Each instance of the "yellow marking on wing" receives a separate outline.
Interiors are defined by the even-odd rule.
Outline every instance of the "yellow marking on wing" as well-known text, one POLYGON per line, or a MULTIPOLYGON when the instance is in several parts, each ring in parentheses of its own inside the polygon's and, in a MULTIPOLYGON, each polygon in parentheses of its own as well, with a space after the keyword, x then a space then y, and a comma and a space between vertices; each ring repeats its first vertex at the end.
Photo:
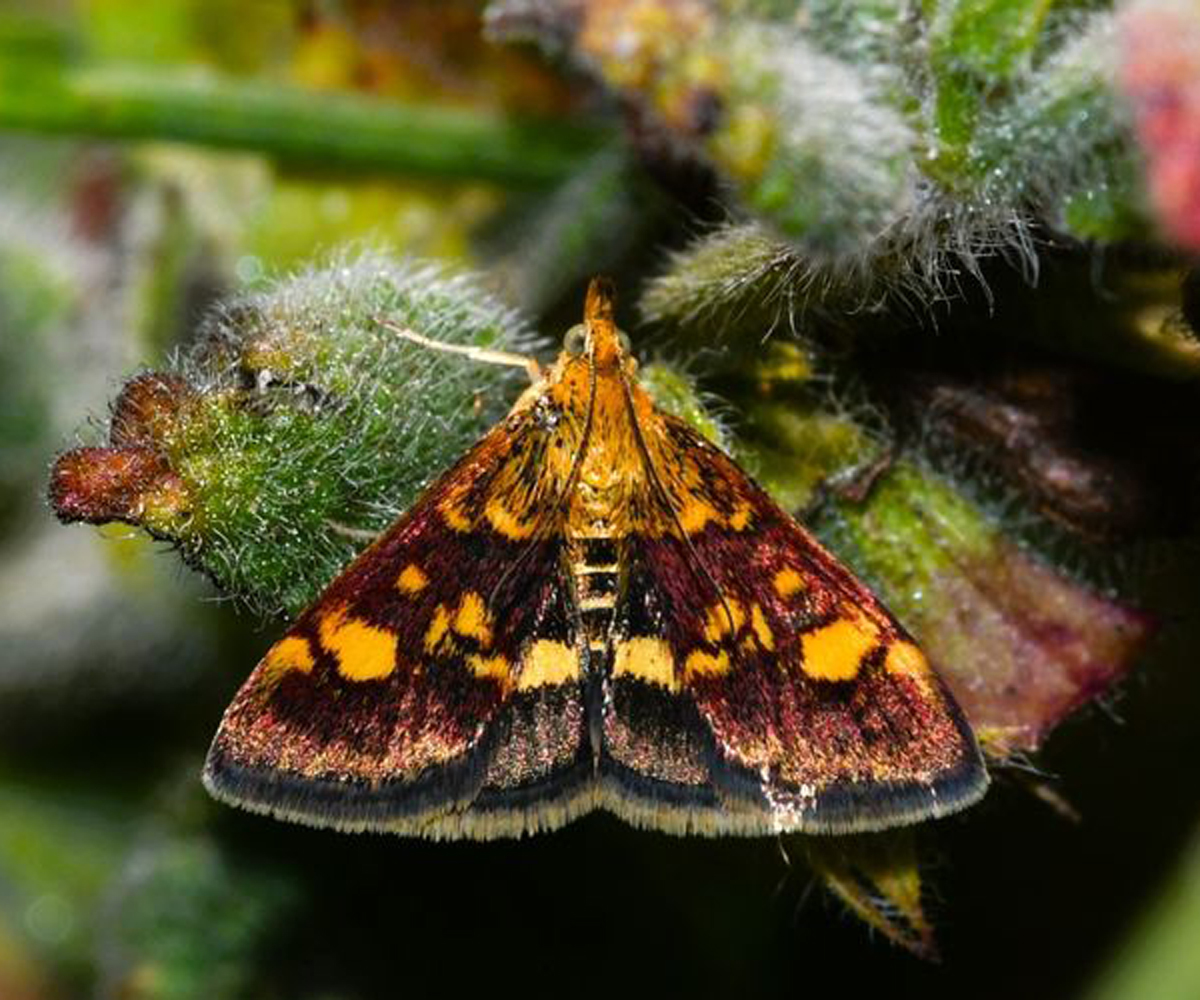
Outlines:
POLYGON ((900 640, 889 646, 884 662, 884 668, 889 673, 914 677, 924 679, 931 671, 926 657, 916 645, 908 641, 900 640))
POLYGON ((834 681, 850 680, 856 677, 864 658, 877 644, 879 634, 875 625, 863 618, 844 618, 802 636, 802 672, 815 679, 834 681))
POLYGON ((734 511, 728 518, 728 526, 735 531, 744 531, 749 525, 753 514, 753 510, 750 504, 743 502, 734 511))
POLYGON ((396 582, 398 589, 403 593, 410 595, 418 593, 428 585, 428 576, 414 563, 409 563, 399 575, 396 582))
POLYGON ((490 615, 480 595, 473 591, 468 591, 463 597, 455 616, 454 629, 460 635, 474 639, 483 647, 490 645, 492 636, 490 615))
POLYGON ((756 603, 751 608, 751 626, 759 644, 765 651, 773 651, 775 647, 774 637, 760 605, 756 603))
POLYGON ((450 627, 451 623, 450 615, 445 605, 439 604, 424 638, 424 647, 427 652, 432 652, 442 642, 450 627))
POLYGON ((730 661, 727 653, 723 650, 714 655, 701 650, 696 650, 689 654, 685 662, 684 668, 687 675, 698 675, 717 676, 727 673, 730 669, 730 661))
POLYGON ((636 637, 617 643, 614 650, 613 677, 627 675, 664 687, 671 691, 679 691, 679 683, 674 671, 674 659, 669 646, 661 639, 645 637, 636 637))
POLYGON ((715 509, 702 501, 695 499, 688 499, 683 506, 678 515, 680 527, 688 534, 694 534, 700 532, 710 520, 716 520, 719 516, 715 509))
POLYGON ((522 520, 515 515, 505 506, 496 499, 487 504, 485 511, 485 516, 494 529, 504 537, 514 540, 522 540, 531 537, 536 527, 536 520, 522 520))
POLYGON ((545 685, 556 685, 578 679, 580 675, 578 651, 564 643, 548 640, 538 640, 533 643, 523 659, 517 685, 518 690, 527 690, 545 685))
POLYGON ((795 568, 787 567, 776 573, 773 582, 774 588, 779 597, 789 598, 806 589, 806 584, 802 575, 795 568))
POLYGON ((453 530, 464 533, 472 531, 474 526, 471 521, 455 503, 453 499, 444 500, 439 508, 446 523, 453 530))
POLYGON ((740 632, 746 620, 745 612, 741 603, 732 597, 710 607, 706 614, 704 634, 709 643, 716 644, 726 635, 735 635, 740 632))
POLYGON ((344 606, 328 611, 319 621, 318 630, 321 645, 336 658, 338 671, 346 680, 357 681, 379 679, 387 676, 395 669, 397 642, 395 634, 349 616, 344 606))
POLYGON ((510 676, 510 664, 507 658, 502 655, 486 657, 477 654, 473 654, 467 658, 467 662, 476 677, 483 678, 493 678, 499 681, 503 686, 507 686, 510 676))
POLYGON ((263 659, 264 670, 270 679, 275 680, 290 671, 310 673, 316 663, 308 640, 300 636, 287 636, 276 643, 268 650, 263 659))

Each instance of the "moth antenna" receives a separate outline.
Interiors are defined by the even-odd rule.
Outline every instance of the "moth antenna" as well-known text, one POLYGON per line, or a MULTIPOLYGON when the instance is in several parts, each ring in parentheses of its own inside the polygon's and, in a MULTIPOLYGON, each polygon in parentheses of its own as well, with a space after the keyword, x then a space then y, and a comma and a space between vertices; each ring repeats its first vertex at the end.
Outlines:
POLYGON ((371 542, 379 537, 380 531, 359 528, 326 518, 324 523, 335 533, 354 541, 371 542))
POLYGON ((536 383, 542 379, 541 368, 536 358, 512 353, 474 346, 453 344, 431 339, 399 325, 384 317, 376 316, 375 322, 401 338, 433 350, 460 355, 476 361, 502 366, 519 367, 525 369, 532 383, 536 383))

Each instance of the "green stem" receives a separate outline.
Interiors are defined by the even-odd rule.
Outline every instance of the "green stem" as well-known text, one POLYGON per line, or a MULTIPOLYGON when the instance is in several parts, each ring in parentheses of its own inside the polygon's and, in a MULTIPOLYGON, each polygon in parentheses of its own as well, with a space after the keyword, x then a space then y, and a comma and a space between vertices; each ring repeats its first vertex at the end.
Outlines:
POLYGON ((1086 996, 1088 1000, 1132 1000, 1143 997, 1180 998, 1197 996, 1200 989, 1200 950, 1195 946, 1200 937, 1200 839, 1196 839, 1170 880, 1086 996))
POLYGON ((484 112, 410 105, 353 94, 315 92, 284 85, 157 68, 153 70, 61 67, 39 61, 0 60, 0 128, 134 139, 174 140, 202 145, 258 151, 282 160, 331 168, 377 169, 418 176, 486 180, 513 187, 549 185, 571 174, 605 137, 595 129, 557 121, 522 120, 484 112))

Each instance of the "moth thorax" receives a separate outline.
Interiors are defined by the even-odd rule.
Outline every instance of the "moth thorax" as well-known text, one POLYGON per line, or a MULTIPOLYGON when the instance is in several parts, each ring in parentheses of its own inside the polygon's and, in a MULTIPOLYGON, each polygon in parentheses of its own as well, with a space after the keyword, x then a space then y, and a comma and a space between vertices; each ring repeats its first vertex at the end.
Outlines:
POLYGON ((574 500, 572 523, 578 526, 578 535, 586 537, 606 537, 612 533, 611 526, 621 498, 620 481, 611 476, 605 481, 599 482, 581 477, 574 500))

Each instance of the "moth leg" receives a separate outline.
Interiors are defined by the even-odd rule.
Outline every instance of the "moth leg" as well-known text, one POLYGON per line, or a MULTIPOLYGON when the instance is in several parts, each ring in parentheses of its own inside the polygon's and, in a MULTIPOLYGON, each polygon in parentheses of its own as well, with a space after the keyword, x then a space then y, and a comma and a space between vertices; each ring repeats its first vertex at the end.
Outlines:
POLYGON ((1039 776, 1023 772, 1015 772, 1011 776, 1014 781, 1045 804, 1061 818, 1071 823, 1078 824, 1082 822, 1083 817, 1074 804, 1053 785, 1051 781, 1039 776))
POLYGON ((842 500, 857 506, 866 502, 878 482, 894 465, 899 451, 894 444, 889 444, 877 455, 869 458, 859 464, 838 472, 816 485, 811 499, 804 509, 798 516, 802 522, 815 518, 824 506, 832 500, 842 500))
POLYGON ((401 327, 386 319, 377 318, 378 324, 400 337, 428 348, 454 354, 458 354, 477 361, 504 366, 525 368, 532 384, 541 380, 541 369, 536 359, 512 353, 465 345, 452 344, 425 337, 409 329, 401 327))

